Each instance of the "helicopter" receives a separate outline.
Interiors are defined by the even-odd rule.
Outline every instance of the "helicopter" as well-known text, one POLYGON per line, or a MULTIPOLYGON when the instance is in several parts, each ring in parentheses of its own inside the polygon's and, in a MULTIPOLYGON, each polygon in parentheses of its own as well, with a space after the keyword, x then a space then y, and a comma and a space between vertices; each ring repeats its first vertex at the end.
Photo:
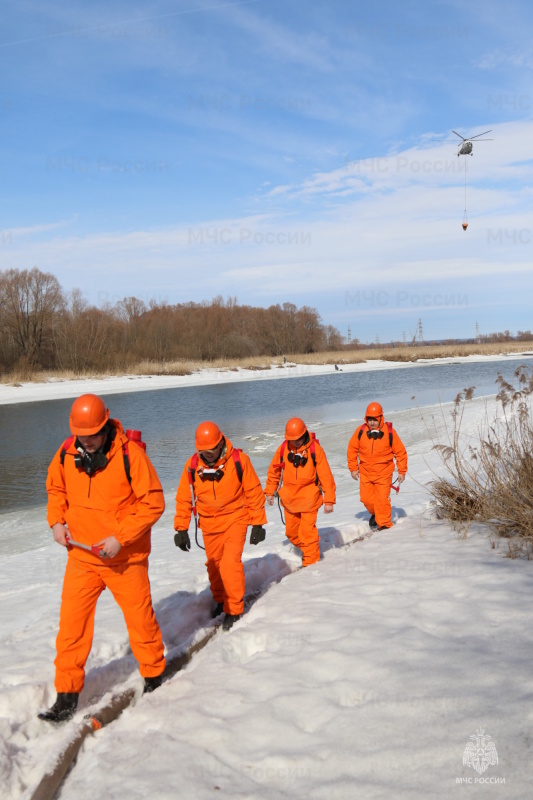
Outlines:
MULTIPOLYGON (((451 131, 462 140, 462 144, 458 148, 457 156, 464 155, 473 155, 473 141, 493 131, 489 130, 471 137, 464 137, 455 131, 451 131)), ((468 227, 468 222, 466 206, 466 176, 467 174, 466 159, 464 163, 465 169, 464 191, 465 197, 465 207, 462 225, 463 231, 466 231, 468 227)), ((480 139, 480 141, 492 141, 492 139, 480 139)))
MULTIPOLYGON (((457 154, 458 158, 461 155, 473 155, 473 140, 492 132, 491 130, 478 134, 472 137, 464 137, 460 134, 455 131, 451 131, 461 139, 462 139, 462 143, 459 147, 457 154)), ((492 139, 484 140, 483 139, 479 141, 492 141, 492 139)))

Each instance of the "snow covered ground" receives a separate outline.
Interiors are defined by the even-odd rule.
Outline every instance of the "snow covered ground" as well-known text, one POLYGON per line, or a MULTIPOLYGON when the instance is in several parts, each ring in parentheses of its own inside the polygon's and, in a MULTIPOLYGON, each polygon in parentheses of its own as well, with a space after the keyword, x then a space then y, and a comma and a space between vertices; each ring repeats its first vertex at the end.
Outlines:
MULTIPOLYGON (((288 362, 284 364, 272 364, 268 369, 203 369, 190 375, 182 376, 155 376, 130 375, 123 377, 106 377, 95 379, 63 380, 51 378, 45 382, 35 382, 0 384, 0 405, 24 402, 30 402, 72 397, 88 392, 106 395, 131 391, 147 391, 167 388, 208 385, 218 383, 298 378, 296 377, 330 374, 335 366, 330 364, 318 365, 297 364, 288 362)), ((374 370, 395 369, 409 369, 425 364, 450 364, 499 361, 503 358, 520 361, 524 355, 531 356, 531 352, 484 356, 480 355, 434 359, 422 359, 412 362, 392 362, 380 360, 370 360, 363 363, 351 364, 342 364, 342 372, 366 372, 374 370)))
MULTIPOLYGON (((370 535, 366 515, 346 466, 346 448, 354 423, 325 424, 319 433, 338 483, 338 503, 332 516, 319 515, 323 558, 318 565, 299 571, 300 555, 286 541, 277 508, 268 509, 267 539, 260 546, 244 548, 247 590, 264 592, 229 634, 219 631, 190 664, 151 695, 141 696, 142 682, 130 653, 122 615, 106 592, 99 602, 86 684, 75 719, 57 729, 36 718, 37 711, 54 701, 53 666, 64 552, 51 541, 31 552, 3 557, 0 674, 0 797, 29 799, 44 773, 53 765, 89 709, 94 710, 119 687, 136 687, 139 699, 117 721, 88 738, 59 795, 62 800, 113 798, 164 800, 172 798, 309 798, 326 800, 489 797, 531 798, 532 775, 531 701, 532 689, 531 562, 507 559, 505 543, 494 542, 484 528, 472 525, 465 539, 431 515, 426 484, 440 468, 425 424, 443 426, 440 408, 408 411, 395 414, 393 421, 409 451, 409 476, 393 500, 395 527, 370 535), (494 744, 499 761, 480 773, 462 762, 466 745, 481 728, 494 744)), ((168 652, 178 652, 202 636, 212 623, 203 552, 195 547, 187 555, 173 546, 173 496, 167 496, 167 511, 154 530, 150 572, 155 606, 168 652)), ((488 402, 478 398, 467 405, 465 431, 474 432, 488 402)))

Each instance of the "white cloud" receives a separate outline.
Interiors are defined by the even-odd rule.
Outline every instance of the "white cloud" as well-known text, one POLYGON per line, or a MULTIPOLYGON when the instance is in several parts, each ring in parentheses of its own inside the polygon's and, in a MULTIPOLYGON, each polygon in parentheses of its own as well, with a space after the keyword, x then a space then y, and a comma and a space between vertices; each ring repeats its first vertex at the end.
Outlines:
POLYGON ((448 144, 409 150, 324 173, 317 173, 300 184, 272 189, 271 200, 293 198, 290 216, 271 202, 272 213, 229 218, 199 220, 195 225, 125 232, 59 236, 58 231, 66 221, 13 230, 11 240, 0 248, 0 266, 24 268, 33 265, 56 274, 67 289, 77 285, 87 293, 106 288, 112 296, 143 295, 153 286, 154 296, 163 294, 171 301, 208 298, 219 291, 258 303, 304 291, 315 296, 314 304, 320 307, 322 296, 390 280, 399 284, 456 279, 461 282, 483 280, 487 276, 530 275, 533 234, 530 211, 532 166, 528 159, 533 123, 495 126, 492 147, 468 160, 467 198, 470 226, 466 235, 461 229, 464 200, 462 164, 448 144), (41 234, 39 243, 28 241, 29 235, 41 234), (309 199, 328 201, 309 206, 309 199))
POLYGON ((487 70, 493 70, 503 65, 509 65, 516 68, 524 68, 533 69, 533 47, 530 46, 524 49, 506 48, 498 48, 486 54, 479 60, 478 64, 479 68, 487 70))
POLYGON ((21 239, 34 236, 67 227, 72 224, 72 220, 65 220, 46 224, 40 224, 27 227, 9 228, 9 233, 11 237, 18 240, 21 239))

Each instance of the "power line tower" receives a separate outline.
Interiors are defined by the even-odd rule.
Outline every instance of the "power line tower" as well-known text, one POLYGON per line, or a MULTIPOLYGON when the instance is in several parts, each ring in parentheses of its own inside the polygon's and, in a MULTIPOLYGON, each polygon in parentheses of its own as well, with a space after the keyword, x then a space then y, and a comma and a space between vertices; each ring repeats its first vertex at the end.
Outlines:
POLYGON ((350 344, 351 340, 351 330, 350 326, 348 326, 347 333, 347 341, 348 345, 350 344))
POLYGON ((422 345, 424 342, 422 324, 421 318, 419 318, 416 330, 412 340, 411 346, 415 346, 417 344, 422 345))
POLYGON ((475 329, 475 342, 478 343, 479 343, 481 338, 480 335, 479 326, 477 321, 476 320, 475 329))

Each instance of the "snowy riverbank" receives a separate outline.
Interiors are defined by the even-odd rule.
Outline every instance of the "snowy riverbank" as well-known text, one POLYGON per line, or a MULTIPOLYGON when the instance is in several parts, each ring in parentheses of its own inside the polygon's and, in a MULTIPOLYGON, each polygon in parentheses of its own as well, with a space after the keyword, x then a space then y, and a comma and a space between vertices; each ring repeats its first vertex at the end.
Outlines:
MULTIPOLYGON (((225 383, 278 379, 286 379, 305 376, 326 375, 336 371, 334 365, 311 365, 289 363, 281 365, 274 364, 265 369, 219 369, 207 368, 186 376, 160 375, 156 376, 130 375, 92 379, 66 380, 51 378, 45 382, 28 382, 12 384, 0 384, 0 405, 27 402, 33 402, 73 397, 87 392, 107 395, 135 391, 149 391, 157 389, 198 386, 225 383)), ((372 361, 355 364, 344 364, 339 367, 344 372, 365 372, 388 369, 407 369, 427 364, 439 365, 490 362, 505 359, 520 361, 524 356, 531 357, 531 352, 485 356, 481 355, 438 359, 422 359, 412 362, 372 361)))
MULTIPOLYGON (((245 546, 247 590, 264 589, 264 594, 228 635, 220 632, 193 661, 152 695, 140 697, 141 681, 130 653, 122 615, 107 592, 100 598, 86 684, 75 720, 57 729, 35 718, 38 710, 53 701, 53 662, 64 554, 52 541, 25 553, 3 557, 3 606, 11 611, 0 619, 3 646, 0 658, 0 796, 26 799, 72 736, 84 714, 123 685, 139 691, 138 703, 87 741, 61 792, 62 800, 89 800, 96 796, 165 800, 177 797, 270 800, 291 797, 325 800, 489 797, 526 799, 531 787, 530 699, 533 634, 530 623, 531 562, 507 560, 503 541, 492 546, 487 530, 473 526, 465 539, 431 516, 427 483, 440 468, 425 425, 444 425, 436 410, 407 410, 399 414, 396 424, 409 452, 409 475, 399 494, 393 497, 395 528, 369 536, 367 518, 345 465, 345 447, 353 424, 341 422, 325 425, 320 433, 338 482, 338 502, 331 516, 318 515, 323 557, 319 564, 296 573, 300 556, 286 541, 277 509, 268 509, 267 539, 257 547, 245 546), (465 746, 481 727, 495 744, 499 762, 480 774, 462 761, 465 746)), ((154 530, 150 571, 154 601, 168 652, 186 647, 212 624, 203 552, 194 546, 188 555, 174 548, 172 537, 173 496, 168 495, 166 512, 154 530)), ((466 424, 472 432, 493 400, 476 399, 467 405, 466 424)))

